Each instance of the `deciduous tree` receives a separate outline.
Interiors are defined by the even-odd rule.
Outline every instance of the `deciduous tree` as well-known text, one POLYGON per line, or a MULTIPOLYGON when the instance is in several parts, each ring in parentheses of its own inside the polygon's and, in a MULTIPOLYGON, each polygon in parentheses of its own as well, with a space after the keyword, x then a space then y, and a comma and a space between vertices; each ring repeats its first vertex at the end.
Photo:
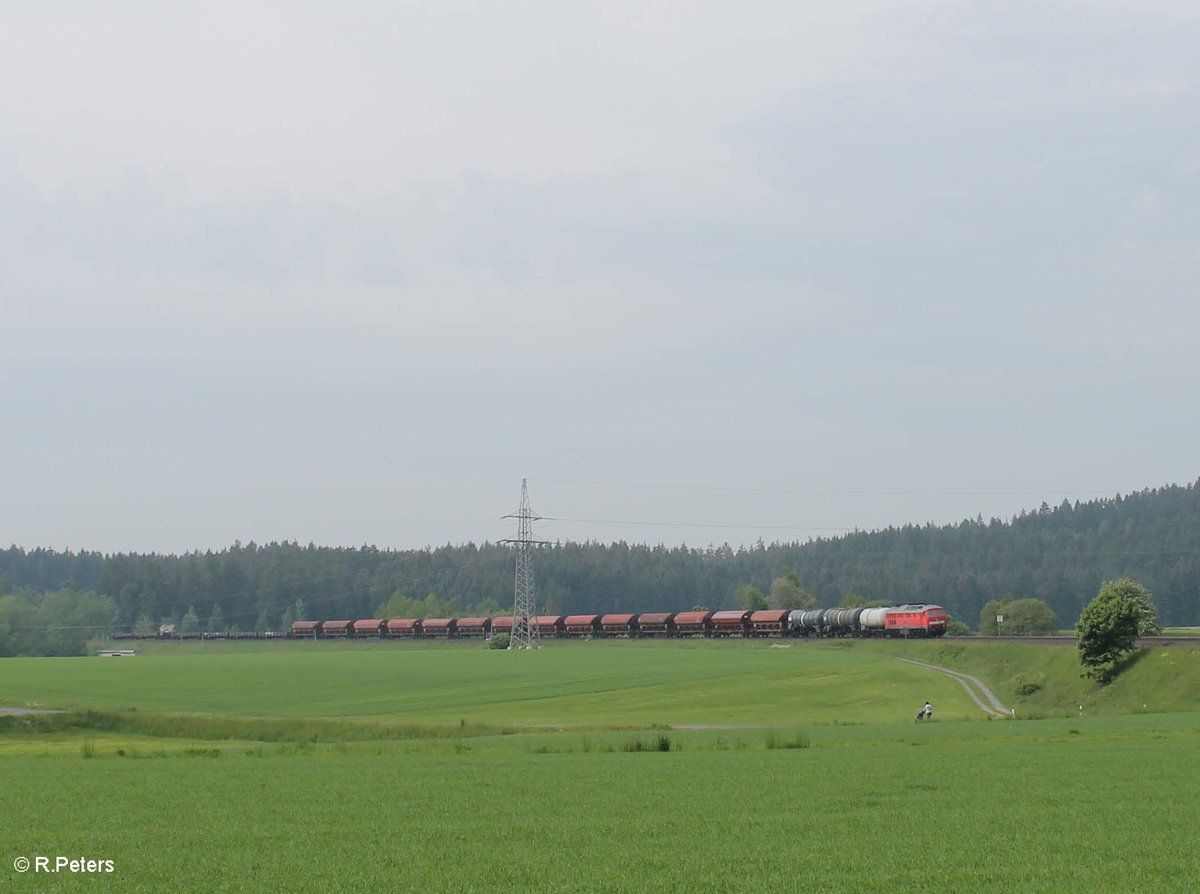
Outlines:
POLYGON ((1122 659, 1135 648, 1138 635, 1152 635, 1158 632, 1156 615, 1150 592, 1143 585, 1128 579, 1105 582, 1095 598, 1084 609, 1076 626, 1080 659, 1084 669, 1083 675, 1107 683, 1116 676, 1122 659))
POLYGON ((1039 599, 1016 599, 1011 595, 1006 595, 1001 599, 987 602, 981 612, 980 621, 980 634, 987 636, 1005 635, 1018 636, 1034 636, 1051 635, 1058 630, 1058 618, 1049 605, 1039 599), (1003 615, 1003 622, 996 622, 999 615, 1003 615))
POLYGON ((758 588, 749 584, 745 584, 737 588, 735 595, 735 599, 739 608, 755 611, 763 610, 769 607, 766 598, 758 588))
POLYGON ((796 572, 790 568, 784 568, 779 575, 773 582, 770 589, 770 607, 783 610, 806 609, 816 607, 816 598, 803 587, 796 572))

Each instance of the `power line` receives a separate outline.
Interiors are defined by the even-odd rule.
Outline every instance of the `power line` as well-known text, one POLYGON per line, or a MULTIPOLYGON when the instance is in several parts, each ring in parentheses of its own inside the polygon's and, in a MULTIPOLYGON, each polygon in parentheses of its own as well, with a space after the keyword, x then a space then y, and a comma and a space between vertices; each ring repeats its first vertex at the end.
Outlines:
POLYGON ((543 520, 574 523, 612 524, 644 526, 725 529, 767 530, 843 531, 853 531, 858 529, 851 527, 783 525, 760 525, 682 522, 571 518, 545 516, 543 520))
POLYGON ((717 492, 774 493, 808 495, 924 496, 1091 496, 1114 493, 1110 490, 1038 490, 1034 491, 1014 490, 887 490, 865 489, 811 489, 728 486, 621 482, 562 479, 528 479, 544 483, 622 488, 706 491, 717 492))

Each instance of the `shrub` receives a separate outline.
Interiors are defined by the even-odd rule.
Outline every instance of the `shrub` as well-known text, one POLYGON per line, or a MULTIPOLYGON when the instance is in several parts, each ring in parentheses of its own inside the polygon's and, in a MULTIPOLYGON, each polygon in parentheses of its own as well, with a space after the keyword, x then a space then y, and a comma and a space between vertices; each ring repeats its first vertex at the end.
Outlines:
POLYGON ((509 633, 494 633, 488 641, 488 645, 489 649, 506 650, 509 648, 511 638, 509 633))
POLYGON ((957 619, 952 618, 947 622, 946 633, 947 636, 956 637, 963 637, 973 635, 971 628, 963 622, 957 619))
POLYGON ((771 730, 766 734, 765 746, 767 750, 788 749, 806 749, 812 746, 809 735, 803 730, 797 730, 791 738, 780 738, 775 731, 771 730))

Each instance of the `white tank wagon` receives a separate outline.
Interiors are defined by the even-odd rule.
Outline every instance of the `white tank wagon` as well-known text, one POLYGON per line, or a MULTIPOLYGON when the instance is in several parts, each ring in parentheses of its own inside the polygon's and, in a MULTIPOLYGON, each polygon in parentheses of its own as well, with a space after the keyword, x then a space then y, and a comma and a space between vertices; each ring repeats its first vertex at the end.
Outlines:
POLYGON ((865 636, 880 636, 884 635, 886 624, 887 608, 864 608, 859 618, 860 635, 865 636))

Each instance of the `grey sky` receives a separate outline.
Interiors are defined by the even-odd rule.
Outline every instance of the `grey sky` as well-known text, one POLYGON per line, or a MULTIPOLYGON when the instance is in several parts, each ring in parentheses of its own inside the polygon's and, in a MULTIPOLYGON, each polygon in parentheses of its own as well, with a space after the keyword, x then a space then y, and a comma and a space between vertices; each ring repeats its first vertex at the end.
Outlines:
POLYGON ((0 13, 0 379, 7 411, 0 472, 0 543, 111 550, 181 550, 276 539, 405 547, 506 537, 523 475, 541 514, 596 521, 543 523, 545 537, 740 543, 915 521, 948 521, 1196 478, 1200 245, 1200 15, 1187 3, 689 3, 377 4, 329 3, 23 4, 0 13), (731 491, 601 487, 566 481, 727 486, 731 491), (611 524, 610 520, 730 526, 685 528, 611 524))

